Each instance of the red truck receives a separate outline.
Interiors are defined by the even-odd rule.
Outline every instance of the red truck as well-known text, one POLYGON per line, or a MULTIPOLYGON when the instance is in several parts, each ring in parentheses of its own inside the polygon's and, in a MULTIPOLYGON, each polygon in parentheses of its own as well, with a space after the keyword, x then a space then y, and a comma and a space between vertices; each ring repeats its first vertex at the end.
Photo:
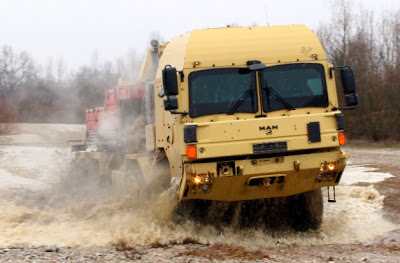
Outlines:
POLYGON ((105 91, 104 102, 103 107, 95 107, 92 109, 87 109, 85 112, 85 117, 86 131, 84 141, 69 140, 68 143, 74 149, 79 151, 84 150, 90 145, 95 145, 97 149, 95 150, 114 150, 122 148, 124 143, 122 139, 126 130, 132 125, 140 114, 141 105, 145 90, 145 85, 138 83, 132 83, 120 80, 117 86, 113 89, 105 91))

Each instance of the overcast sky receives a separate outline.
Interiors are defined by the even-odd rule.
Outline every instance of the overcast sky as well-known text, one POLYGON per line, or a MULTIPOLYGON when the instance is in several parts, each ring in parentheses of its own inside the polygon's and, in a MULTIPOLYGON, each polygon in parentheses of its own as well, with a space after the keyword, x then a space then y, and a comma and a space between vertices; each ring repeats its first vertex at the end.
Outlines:
MULTIPOLYGON (((37 62, 44 64, 51 58, 56 59, 62 57, 70 70, 84 64, 89 64, 95 49, 101 59, 113 60, 126 54, 131 48, 142 54, 148 46, 151 32, 159 32, 165 41, 194 29, 214 27, 223 27, 227 25, 243 26, 267 24, 267 17, 270 25, 291 24, 305 24, 315 30, 321 22, 328 22, 330 11, 330 1, 324 0, 208 0, 191 1, 187 0, 150 1, 120 0, 0 0, 0 46, 9 45, 18 51, 27 50, 37 62)), ((386 10, 400 9, 400 0, 352 0, 355 9, 359 9, 359 5, 382 14, 386 10)))

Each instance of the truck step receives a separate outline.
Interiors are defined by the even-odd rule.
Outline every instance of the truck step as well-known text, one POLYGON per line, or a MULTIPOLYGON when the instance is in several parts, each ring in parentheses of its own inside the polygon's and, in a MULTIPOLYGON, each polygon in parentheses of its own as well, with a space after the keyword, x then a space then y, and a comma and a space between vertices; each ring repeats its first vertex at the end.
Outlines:
POLYGON ((336 202, 335 187, 336 186, 331 187, 333 188, 333 197, 331 200, 330 195, 330 188, 328 185, 327 189, 328 195, 328 202, 336 202))

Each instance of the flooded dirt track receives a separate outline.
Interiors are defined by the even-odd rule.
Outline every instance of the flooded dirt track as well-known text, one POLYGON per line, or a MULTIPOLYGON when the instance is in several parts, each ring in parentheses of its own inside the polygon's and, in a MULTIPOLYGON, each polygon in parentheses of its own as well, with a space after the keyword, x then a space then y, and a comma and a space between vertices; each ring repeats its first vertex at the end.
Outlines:
MULTIPOLYGON (((232 226, 216 227, 189 221, 178 224, 171 219, 171 212, 174 208, 175 202, 170 190, 159 195, 142 198, 137 196, 115 197, 108 187, 88 179, 69 173, 69 164, 73 157, 63 143, 67 140, 81 137, 83 127, 78 125, 14 124, 7 134, 0 136, 0 262, 51 262, 127 262, 132 261, 155 262, 295 262, 400 262, 399 200, 400 170, 396 165, 400 157, 400 149, 392 149, 349 147, 345 149, 351 153, 350 163, 337 190, 336 203, 324 202, 324 218, 320 230, 301 233, 288 229, 240 229, 232 226)), ((325 201, 328 195, 324 189, 325 201)))

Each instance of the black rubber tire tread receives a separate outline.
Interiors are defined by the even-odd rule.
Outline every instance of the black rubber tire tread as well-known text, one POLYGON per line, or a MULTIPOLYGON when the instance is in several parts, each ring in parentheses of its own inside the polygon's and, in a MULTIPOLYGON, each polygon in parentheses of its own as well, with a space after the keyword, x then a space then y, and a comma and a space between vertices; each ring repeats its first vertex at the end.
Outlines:
POLYGON ((311 229, 316 230, 320 228, 322 222, 323 214, 323 205, 322 194, 321 189, 317 189, 301 194, 290 196, 288 201, 289 215, 289 220, 291 227, 295 230, 300 232, 304 232, 311 229))
POLYGON ((211 201, 207 200, 201 200, 191 199, 193 200, 189 200, 179 201, 173 213, 174 221, 177 223, 183 223, 187 220, 192 220, 196 222, 202 223, 206 223, 209 208, 211 205, 211 201))

